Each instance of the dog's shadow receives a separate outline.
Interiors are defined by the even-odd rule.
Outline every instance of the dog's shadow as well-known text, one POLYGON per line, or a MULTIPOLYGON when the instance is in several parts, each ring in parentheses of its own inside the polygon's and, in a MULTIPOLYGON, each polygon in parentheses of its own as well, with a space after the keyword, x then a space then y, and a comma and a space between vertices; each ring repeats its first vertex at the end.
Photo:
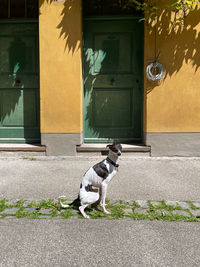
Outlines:
MULTIPOLYGON (((99 209, 100 200, 98 200, 98 201, 92 204, 88 207, 86 207, 86 210, 90 212, 94 210, 100 212, 101 212, 101 209, 99 209)), ((79 199, 75 199, 70 205, 73 210, 76 210, 80 212, 79 210, 80 204, 79 199)))

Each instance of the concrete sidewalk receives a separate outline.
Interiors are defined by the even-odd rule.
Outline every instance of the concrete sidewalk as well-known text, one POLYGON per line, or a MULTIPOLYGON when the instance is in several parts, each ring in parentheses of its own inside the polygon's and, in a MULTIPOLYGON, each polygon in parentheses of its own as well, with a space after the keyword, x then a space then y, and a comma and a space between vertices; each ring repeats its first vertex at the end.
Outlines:
MULTIPOLYGON (((128 157, 122 156, 119 161, 120 166, 119 171, 109 186, 107 196, 109 199, 134 200, 170 200, 181 201, 190 200, 200 202, 200 158, 174 158, 128 157)), ((0 198, 15 199, 46 199, 50 198, 54 199, 61 195, 65 195, 70 200, 74 199, 77 195, 82 176, 88 168, 105 157, 68 157, 64 158, 54 157, 37 157, 35 158, 0 158, 0 171, 1 175, 0 182, 0 198)))

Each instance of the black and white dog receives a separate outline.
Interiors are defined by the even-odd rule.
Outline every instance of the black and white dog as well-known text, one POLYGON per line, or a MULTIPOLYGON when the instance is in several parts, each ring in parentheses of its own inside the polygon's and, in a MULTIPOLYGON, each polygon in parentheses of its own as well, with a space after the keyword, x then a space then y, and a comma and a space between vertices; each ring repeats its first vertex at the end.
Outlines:
POLYGON ((119 165, 116 163, 118 158, 121 154, 122 148, 121 144, 111 144, 113 145, 108 145, 109 151, 108 155, 106 159, 96 164, 92 167, 84 174, 80 187, 78 198, 68 205, 62 204, 61 200, 64 196, 59 197, 60 205, 64 208, 66 208, 77 203, 78 201, 79 210, 85 218, 90 218, 84 211, 87 206, 95 203, 99 203, 103 207, 103 211, 108 214, 109 214, 105 207, 105 202, 107 190, 107 187, 109 183, 115 175, 118 169, 119 165))

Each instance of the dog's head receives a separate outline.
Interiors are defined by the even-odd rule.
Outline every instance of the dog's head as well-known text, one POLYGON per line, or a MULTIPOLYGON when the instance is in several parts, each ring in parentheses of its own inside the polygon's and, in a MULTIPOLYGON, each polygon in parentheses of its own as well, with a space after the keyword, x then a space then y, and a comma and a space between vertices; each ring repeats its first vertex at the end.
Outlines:
POLYGON ((121 144, 117 144, 113 143, 114 144, 108 145, 107 146, 109 149, 111 151, 118 156, 120 156, 122 152, 122 148, 121 144))

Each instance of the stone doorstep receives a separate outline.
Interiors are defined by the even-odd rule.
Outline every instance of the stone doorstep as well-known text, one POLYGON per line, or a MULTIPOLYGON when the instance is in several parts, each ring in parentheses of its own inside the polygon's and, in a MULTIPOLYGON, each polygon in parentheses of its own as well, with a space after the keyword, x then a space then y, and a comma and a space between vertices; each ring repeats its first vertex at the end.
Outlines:
MULTIPOLYGON (((105 147, 109 144, 105 143, 85 143, 76 147, 77 152, 80 153, 91 153, 100 152, 106 154, 107 151, 108 153, 108 148, 105 147)), ((122 144, 122 153, 150 153, 151 149, 150 150, 150 146, 146 146, 141 144, 142 145, 126 144, 122 144)))
MULTIPOLYGON (((41 145, 37 144, 31 144, 11 143, 0 143, 0 152, 46 152, 46 146, 41 145)), ((78 153, 85 153, 87 152, 92 153, 99 152, 104 153, 108 152, 107 143, 96 144, 92 143, 87 143, 89 144, 83 144, 77 147, 76 149, 78 153)), ((125 153, 129 154, 134 153, 140 153, 144 154, 146 153, 150 153, 150 149, 151 150, 149 146, 142 145, 126 144, 122 144, 122 152, 125 153)))
POLYGON ((12 143, 2 144, 0 142, 0 152, 3 151, 10 152, 14 152, 18 151, 23 152, 46 152, 46 147, 41 145, 22 144, 16 144, 12 143))

